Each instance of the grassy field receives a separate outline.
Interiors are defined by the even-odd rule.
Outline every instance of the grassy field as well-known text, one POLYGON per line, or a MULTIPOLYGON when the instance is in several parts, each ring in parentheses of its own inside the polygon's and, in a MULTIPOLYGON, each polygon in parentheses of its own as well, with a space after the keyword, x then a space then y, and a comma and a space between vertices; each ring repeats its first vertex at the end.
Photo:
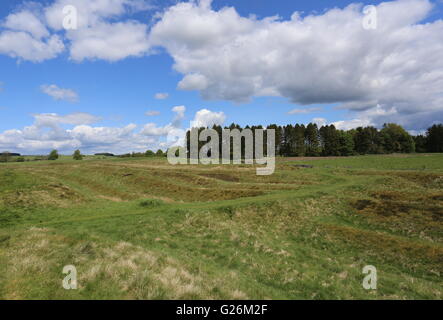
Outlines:
POLYGON ((0 164, 0 299, 442 299, 443 245, 443 154, 430 155, 412 155, 374 156, 322 159, 279 159, 275 175, 257 176, 252 166, 170 166, 165 159, 148 158, 77 161, 66 160, 0 164), (64 290, 62 286, 64 265, 75 265, 78 272, 78 290, 64 290), (367 265, 374 265, 378 272, 378 290, 364 290, 362 268, 367 265), (298 168, 298 164, 311 164, 315 168, 298 168))

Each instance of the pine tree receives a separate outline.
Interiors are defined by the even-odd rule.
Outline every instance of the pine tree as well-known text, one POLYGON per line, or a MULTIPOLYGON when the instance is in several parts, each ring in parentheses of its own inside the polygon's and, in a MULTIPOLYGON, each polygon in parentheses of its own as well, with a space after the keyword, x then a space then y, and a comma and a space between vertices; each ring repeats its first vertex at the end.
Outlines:
POLYGON ((303 125, 296 124, 294 128, 294 134, 295 152, 295 156, 305 156, 306 152, 305 133, 305 126, 303 125))
POLYGON ((306 141, 307 147, 306 145, 307 150, 306 155, 311 156, 318 156, 320 153, 320 144, 318 128, 316 124, 310 123, 309 123, 306 128, 305 133, 306 141))
POLYGON ((428 152, 443 152, 443 125, 441 124, 437 124, 439 125, 434 125, 427 130, 426 139, 426 143, 428 152))
POLYGON ((340 155, 339 148, 339 135, 334 125, 331 125, 327 126, 322 126, 319 131, 320 137, 321 138, 322 154, 325 156, 336 156, 340 155))
POLYGON ((341 156, 350 156, 354 154, 354 150, 355 146, 352 134, 349 132, 339 130, 338 133, 339 149, 338 149, 341 156))

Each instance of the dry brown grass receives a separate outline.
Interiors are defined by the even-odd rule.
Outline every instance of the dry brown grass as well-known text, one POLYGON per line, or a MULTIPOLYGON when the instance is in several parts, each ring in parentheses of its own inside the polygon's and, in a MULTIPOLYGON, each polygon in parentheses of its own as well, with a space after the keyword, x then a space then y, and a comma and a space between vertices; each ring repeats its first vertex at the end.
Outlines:
POLYGON ((364 230, 346 226, 333 225, 329 224, 325 224, 320 227, 327 235, 332 240, 350 244, 363 250, 362 255, 375 256, 380 257, 389 261, 394 261, 408 269, 412 269, 417 268, 424 263, 431 268, 423 271, 430 273, 439 274, 443 273, 443 248, 437 244, 433 245, 429 243, 421 243, 416 241, 412 241, 406 238, 391 235, 381 232, 364 230), (410 262, 415 262, 415 266, 410 262))
POLYGON ((78 266, 78 289, 80 293, 90 284, 107 286, 111 285, 119 288, 121 297, 129 299, 214 299, 222 297, 232 299, 247 298, 247 294, 226 286, 222 280, 208 280, 204 274, 192 272, 174 258, 122 241, 108 245, 98 244, 93 241, 79 241, 55 234, 50 229, 40 228, 31 228, 24 233, 16 236, 8 242, 9 251, 1 252, 1 259, 7 262, 7 282, 4 286, 7 294, 2 298, 11 299, 24 299, 30 284, 36 285, 35 275, 44 275, 45 281, 39 285, 52 287, 61 291, 61 270, 64 262, 78 266), (68 252, 68 257, 62 257, 68 252))
POLYGON ((20 208, 25 207, 31 208, 32 207, 58 207, 65 208, 70 207, 73 205, 84 203, 86 201, 85 197, 68 186, 61 184, 48 184, 26 190, 19 190, 0 194, 0 205, 2 204, 6 207, 20 208))

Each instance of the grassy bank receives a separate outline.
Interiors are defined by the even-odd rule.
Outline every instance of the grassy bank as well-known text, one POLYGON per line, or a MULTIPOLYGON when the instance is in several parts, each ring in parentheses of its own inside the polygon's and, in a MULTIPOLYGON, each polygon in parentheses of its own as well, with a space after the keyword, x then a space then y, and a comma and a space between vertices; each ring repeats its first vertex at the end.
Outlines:
POLYGON ((170 299, 219 299, 441 299, 441 274, 443 266, 442 225, 443 203, 443 154, 429 155, 377 156, 325 159, 279 159, 276 172, 271 176, 256 176, 252 166, 170 166, 165 159, 121 159, 78 161, 67 160, 0 164, 0 299, 28 298, 33 299, 170 299), (62 270, 65 265, 77 266, 79 289, 67 291, 62 288, 62 270), (379 278, 377 290, 367 291, 362 286, 364 265, 376 265, 379 278), (299 168, 298 164, 312 164, 314 168, 299 168))

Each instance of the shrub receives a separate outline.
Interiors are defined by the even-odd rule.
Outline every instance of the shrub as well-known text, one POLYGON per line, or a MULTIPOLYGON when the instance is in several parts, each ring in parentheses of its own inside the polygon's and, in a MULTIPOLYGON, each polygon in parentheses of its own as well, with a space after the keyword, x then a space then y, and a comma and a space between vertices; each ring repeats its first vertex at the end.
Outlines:
POLYGON ((81 150, 76 150, 73 155, 73 159, 76 160, 83 160, 83 156, 80 151, 81 150))
POLYGON ((149 150, 148 149, 145 153, 146 158, 147 157, 151 157, 155 156, 155 153, 153 151, 149 150))
POLYGON ((52 150, 48 157, 48 160, 57 160, 59 157, 58 151, 56 150, 52 150))
POLYGON ((143 200, 138 204, 142 207, 157 207, 163 204, 164 203, 160 200, 156 199, 146 199, 144 200, 143 200))
POLYGON ((156 156, 158 157, 162 157, 165 156, 165 153, 160 149, 156 152, 156 156))
POLYGON ((0 162, 9 162, 10 160, 10 153, 8 152, 4 152, 0 154, 0 162))

